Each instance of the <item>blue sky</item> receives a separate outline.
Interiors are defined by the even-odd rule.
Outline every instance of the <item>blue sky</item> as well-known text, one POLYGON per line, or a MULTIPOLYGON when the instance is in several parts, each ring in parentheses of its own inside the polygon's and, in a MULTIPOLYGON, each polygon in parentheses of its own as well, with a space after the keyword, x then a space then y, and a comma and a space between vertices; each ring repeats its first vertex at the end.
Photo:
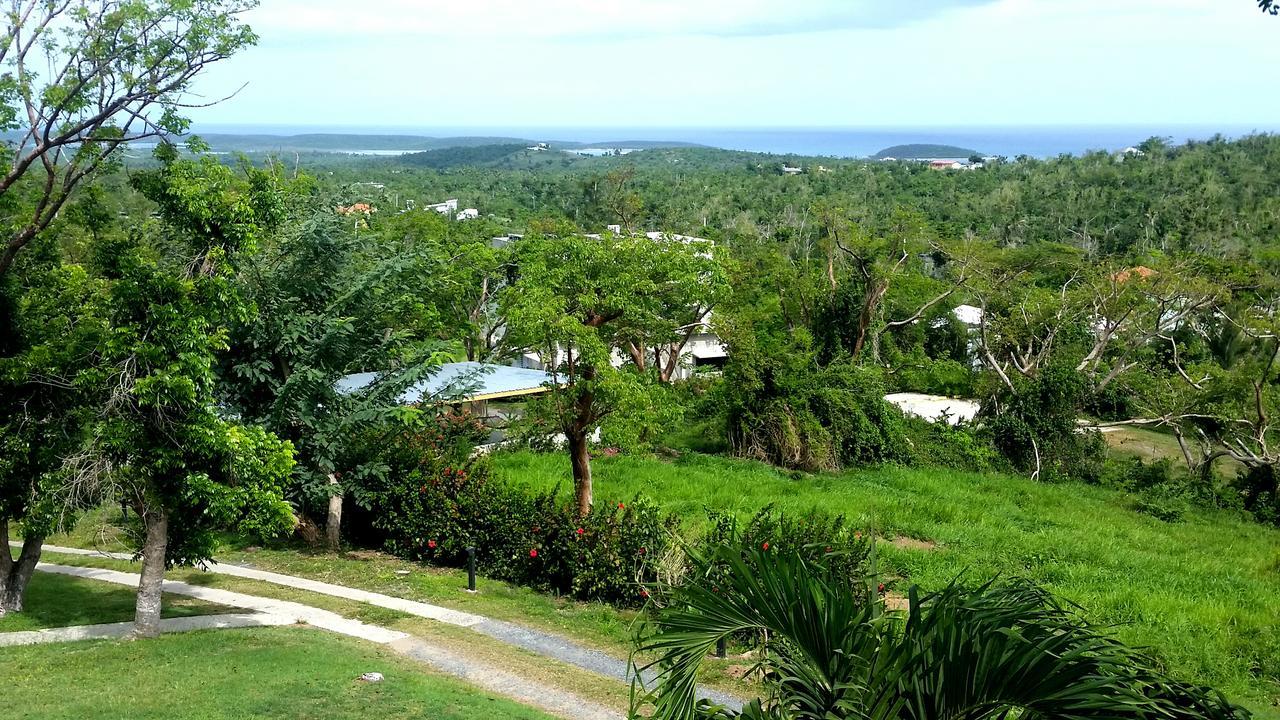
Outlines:
POLYGON ((1280 94, 1274 86, 1274 69, 1280 65, 1280 18, 1263 17, 1253 0, 359 0, 264 0, 245 16, 261 37, 260 45, 212 69, 196 88, 206 97, 218 97, 247 82, 236 97, 193 115, 198 123, 403 127, 750 127, 1184 124, 1280 127, 1280 94))

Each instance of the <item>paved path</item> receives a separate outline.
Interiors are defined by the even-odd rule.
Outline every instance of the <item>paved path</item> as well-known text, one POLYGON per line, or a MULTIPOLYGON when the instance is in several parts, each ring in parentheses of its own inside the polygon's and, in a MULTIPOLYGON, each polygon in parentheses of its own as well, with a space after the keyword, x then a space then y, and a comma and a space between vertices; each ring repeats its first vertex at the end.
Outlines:
MULTIPOLYGON (((385 645, 400 654, 427 665, 438 671, 461 678, 476 686, 550 713, 573 720, 621 720, 622 714, 563 690, 519 677, 500 667, 466 657, 451 650, 433 645, 402 632, 345 618, 335 613, 294 602, 261 597, 174 581, 164 581, 164 592, 193 597, 222 605, 258 611, 284 623, 301 622, 334 632, 385 645)), ((111 570, 41 563, 36 568, 41 571, 97 580, 136 587, 140 575, 111 570)))
MULTIPOLYGON (((499 620, 429 604, 319 581, 228 564, 215 563, 206 568, 211 572, 251 579, 365 603, 473 630, 505 643, 629 684, 632 676, 627 662, 599 651, 582 646, 562 636, 499 620)), ((130 554, 44 545, 43 550, 50 552, 126 560, 133 560, 130 554)), ((698 695, 735 710, 741 710, 741 700, 717 691, 701 688, 698 695)), ((653 673, 644 673, 645 684, 652 684, 653 673)))
MULTIPOLYGON (((0 647, 92 640, 117 639, 127 638, 134 628, 134 622, 122 622, 0 633, 0 647)), ((161 619, 160 625, 163 633, 183 632, 199 630, 290 625, 296 622, 293 618, 262 613, 234 613, 161 619)))

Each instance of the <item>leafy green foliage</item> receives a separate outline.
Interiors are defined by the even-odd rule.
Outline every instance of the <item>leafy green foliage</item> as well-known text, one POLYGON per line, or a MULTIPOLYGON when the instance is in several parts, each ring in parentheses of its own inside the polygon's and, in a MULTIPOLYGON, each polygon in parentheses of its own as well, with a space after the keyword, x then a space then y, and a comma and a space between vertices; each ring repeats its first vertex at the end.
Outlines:
POLYGON ((160 260, 136 237, 105 240, 97 249, 97 261, 109 283, 109 332, 101 352, 113 392, 94 432, 95 453, 106 462, 109 493, 118 494, 142 513, 162 513, 173 519, 164 558, 168 564, 196 564, 212 557, 217 532, 236 526, 250 534, 269 538, 293 527, 293 514, 283 498, 283 487, 293 467, 292 446, 257 427, 244 427, 223 418, 215 401, 214 355, 226 347, 227 321, 245 312, 227 277, 237 254, 253 247, 259 233, 272 225, 273 218, 260 212, 270 201, 252 199, 256 194, 275 192, 270 177, 250 170, 250 183, 238 180, 233 170, 210 160, 179 160, 169 155, 160 169, 136 176, 135 185, 161 203, 166 221, 158 244, 186 253, 160 260))
POLYGON ((1090 625, 1043 590, 1027 583, 987 584, 970 590, 954 585, 922 597, 912 588, 906 617, 888 613, 874 591, 854 585, 831 565, 807 559, 797 552, 755 549, 746 560, 739 549, 726 547, 695 559, 700 568, 725 563, 731 571, 715 581, 727 583, 727 591, 700 579, 673 590, 673 601, 661 611, 638 643, 640 651, 658 653, 656 687, 640 696, 632 711, 648 706, 656 718, 939 718, 944 717, 1003 718, 1015 712, 1057 718, 1246 718, 1251 716, 1212 690, 1185 685, 1163 676, 1152 661, 1090 625), (737 713, 695 700, 698 672, 718 640, 741 631, 765 632, 769 641, 757 664, 766 694, 737 713))

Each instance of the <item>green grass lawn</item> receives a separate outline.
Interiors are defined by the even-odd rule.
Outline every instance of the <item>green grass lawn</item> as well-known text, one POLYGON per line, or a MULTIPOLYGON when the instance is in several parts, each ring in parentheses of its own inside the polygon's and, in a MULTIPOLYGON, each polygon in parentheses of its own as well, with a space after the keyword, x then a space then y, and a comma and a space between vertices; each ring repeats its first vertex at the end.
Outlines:
MULTIPOLYGON (((882 544, 880 559, 899 587, 911 582, 935 589, 960 576, 975 583, 997 575, 1027 577, 1082 606, 1087 618, 1113 626, 1124 641, 1150 649, 1176 678, 1213 685, 1268 717, 1279 717, 1280 687, 1280 532, 1227 513, 1195 511, 1173 525, 1130 510, 1132 498, 1111 489, 1077 484, 1041 484, 1019 477, 926 469, 885 468, 793 477, 766 465, 690 453, 673 462, 623 456, 594 459, 596 499, 613 501, 644 493, 682 517, 690 532, 704 524, 704 507, 731 509, 745 516, 772 502, 783 510, 802 513, 818 509, 846 514, 850 519, 889 538, 899 535, 938 543, 934 550, 882 544)), ((501 478, 542 488, 559 485, 567 496, 570 486, 567 456, 521 452, 494 456, 495 473, 501 478)))
POLYGON ((455 680, 427 673, 423 667, 375 646, 309 628, 291 627, 210 631, 176 634, 142 642, 88 642, 9 648, 0 653, 0 675, 5 681, 5 709, 27 720, 77 719, 90 717, 169 720, 272 718, 343 720, 430 718, 434 720, 547 719, 546 715, 504 699, 493 697, 455 680), (385 682, 372 684, 356 680, 360 674, 371 671, 384 673, 385 682))
MULTIPOLYGON (((135 592, 133 588, 80 578, 36 572, 29 585, 24 603, 25 611, 0 617, 0 632, 11 632, 80 625, 132 621, 134 614, 135 592)), ((164 596, 163 617, 176 617, 231 612, 232 609, 194 599, 169 594, 164 596)))

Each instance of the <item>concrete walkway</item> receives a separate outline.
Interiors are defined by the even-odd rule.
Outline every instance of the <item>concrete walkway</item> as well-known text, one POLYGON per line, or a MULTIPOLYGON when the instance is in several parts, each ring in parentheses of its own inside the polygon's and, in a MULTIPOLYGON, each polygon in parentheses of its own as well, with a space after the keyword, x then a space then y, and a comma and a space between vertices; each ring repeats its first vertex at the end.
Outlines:
MULTIPOLYGON (((628 684, 632 676, 627 662, 599 651, 582 646, 562 636, 533 629, 520 625, 425 603, 299 577, 216 562, 207 567, 207 571, 260 581, 356 601, 403 612, 407 614, 470 629, 500 641, 628 684)), ((132 560, 132 555, 49 545, 43 545, 43 551, 76 555, 104 557, 121 560, 132 560)), ((739 711, 743 703, 736 698, 711 689, 700 688, 698 696, 739 711)), ((653 673, 645 673, 643 678, 647 686, 653 683, 653 673)))
MULTIPOLYGON (((92 640, 124 639, 134 630, 134 622, 114 623, 40 629, 29 631, 0 632, 0 647, 92 640)), ((245 613, 195 616, 162 619, 160 623, 162 633, 185 632, 199 630, 290 625, 296 622, 293 618, 262 613, 245 613)))
MULTIPOLYGON (((252 610, 289 623, 300 622, 334 632, 384 645, 396 652, 439 671, 462 679, 485 690, 511 698, 521 703, 570 720, 621 720, 622 714, 563 690, 519 677, 500 667, 466 657, 449 649, 435 646, 405 633, 343 617, 336 613, 294 602, 261 597, 174 581, 164 581, 164 592, 193 597, 221 605, 252 610)), ((103 569, 40 563, 36 568, 41 571, 137 587, 139 574, 103 569)))

